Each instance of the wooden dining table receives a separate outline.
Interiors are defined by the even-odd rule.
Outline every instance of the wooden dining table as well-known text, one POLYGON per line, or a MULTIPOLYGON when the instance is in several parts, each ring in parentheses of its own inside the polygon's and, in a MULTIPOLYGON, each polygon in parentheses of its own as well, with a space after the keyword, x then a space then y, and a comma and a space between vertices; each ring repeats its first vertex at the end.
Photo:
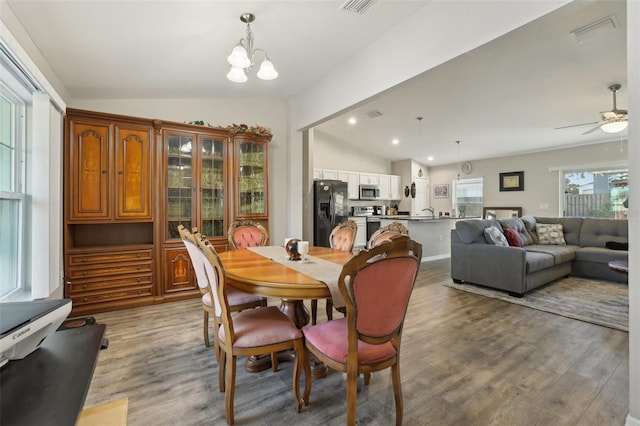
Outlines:
MULTIPOLYGON (((294 323, 299 329, 308 324, 310 318, 309 313, 304 304, 305 299, 321 299, 331 297, 330 291, 325 283, 295 270, 282 263, 276 261, 247 249, 220 251, 219 256, 226 273, 228 284, 245 292, 280 298, 281 302, 280 308, 294 323)), ((343 265, 352 257, 352 253, 324 247, 310 246, 308 255, 317 258, 343 265)), ((248 371, 260 371, 270 366, 269 356, 261 359, 248 360, 246 367, 248 371)), ((313 377, 321 377, 326 374, 326 366, 312 363, 313 377)), ((283 354, 285 359, 289 359, 291 355, 283 354)))

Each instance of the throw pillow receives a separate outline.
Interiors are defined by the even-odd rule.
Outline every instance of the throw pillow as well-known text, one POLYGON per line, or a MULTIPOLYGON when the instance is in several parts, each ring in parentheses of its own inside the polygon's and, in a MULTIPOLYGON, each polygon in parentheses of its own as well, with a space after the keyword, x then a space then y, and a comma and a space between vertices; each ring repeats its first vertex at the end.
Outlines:
POLYGON ((536 223, 536 230, 538 238, 538 244, 545 245, 566 245, 563 233, 563 228, 562 224, 546 224, 536 223))
POLYGON ((484 233, 487 243, 502 246, 509 246, 508 242, 504 235, 500 230, 500 229, 495 226, 491 226, 484 229, 484 233))
POLYGON ((524 245, 523 240, 520 234, 514 229, 504 229, 504 235, 506 238, 510 246, 521 247, 524 245))

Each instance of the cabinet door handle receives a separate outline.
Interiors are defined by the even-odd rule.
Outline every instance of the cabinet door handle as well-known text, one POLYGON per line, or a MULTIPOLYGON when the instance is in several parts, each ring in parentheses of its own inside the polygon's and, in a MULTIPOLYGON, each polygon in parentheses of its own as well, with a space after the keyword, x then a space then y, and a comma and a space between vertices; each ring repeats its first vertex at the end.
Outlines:
POLYGON ((139 276, 137 279, 137 282, 141 282, 142 280, 139 276))
POLYGON ((141 268, 141 266, 137 266, 137 268, 135 269, 140 270, 141 268))
POLYGON ((141 253, 138 253, 137 255, 137 259, 138 258, 142 257, 141 253))
POLYGON ((85 276, 89 273, 87 271, 83 271, 82 274, 84 276, 85 276))
POLYGON ((102 172, 101 170, 102 174, 107 174, 107 170, 102 170, 102 172))
POLYGON ((89 288, 88 287, 88 285, 87 284, 83 284, 83 289, 89 288))
POLYGON ((122 175, 124 172, 122 171, 118 171, 118 174, 122 175))
POLYGON ((83 257, 82 260, 82 262, 87 262, 88 258, 87 260, 87 257, 83 257))

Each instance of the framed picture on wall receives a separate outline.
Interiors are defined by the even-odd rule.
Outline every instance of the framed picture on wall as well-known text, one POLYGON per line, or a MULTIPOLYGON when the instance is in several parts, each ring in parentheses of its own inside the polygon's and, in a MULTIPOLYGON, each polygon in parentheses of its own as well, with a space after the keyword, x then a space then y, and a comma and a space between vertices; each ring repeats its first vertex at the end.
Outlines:
POLYGON ((524 191, 524 174, 523 170, 518 172, 510 172, 500 173, 499 184, 499 191, 524 191))
POLYGON ((434 198, 449 198, 449 184, 435 184, 434 187, 434 198))

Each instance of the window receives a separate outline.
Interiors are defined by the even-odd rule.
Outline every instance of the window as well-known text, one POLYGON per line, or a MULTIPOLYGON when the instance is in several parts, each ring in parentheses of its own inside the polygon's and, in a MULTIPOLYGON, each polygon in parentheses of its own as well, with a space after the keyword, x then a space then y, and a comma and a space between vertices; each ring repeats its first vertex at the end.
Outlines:
POLYGON ((628 219, 628 170, 624 168, 591 169, 567 171, 563 172, 564 195, 563 206, 563 217, 594 217, 624 219, 628 219))
POLYGON ((454 212, 454 216, 465 217, 482 217, 483 203, 483 177, 477 178, 453 180, 454 195, 452 208, 454 212))
POLYGON ((24 186, 25 117, 26 111, 25 102, 4 84, 0 81, 0 278, 0 300, 22 289, 23 277, 25 272, 23 263, 24 233, 24 216, 26 196, 24 186))

